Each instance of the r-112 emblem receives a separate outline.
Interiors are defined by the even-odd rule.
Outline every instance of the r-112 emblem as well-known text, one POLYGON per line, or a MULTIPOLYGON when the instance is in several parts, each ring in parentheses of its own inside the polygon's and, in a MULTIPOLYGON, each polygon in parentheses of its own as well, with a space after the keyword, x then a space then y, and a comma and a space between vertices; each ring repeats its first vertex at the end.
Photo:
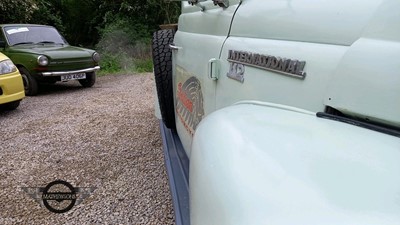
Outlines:
POLYGON ((244 80, 245 66, 242 64, 232 62, 231 64, 230 62, 230 68, 228 73, 227 74, 228 77, 236 80, 242 83, 244 82, 244 80))

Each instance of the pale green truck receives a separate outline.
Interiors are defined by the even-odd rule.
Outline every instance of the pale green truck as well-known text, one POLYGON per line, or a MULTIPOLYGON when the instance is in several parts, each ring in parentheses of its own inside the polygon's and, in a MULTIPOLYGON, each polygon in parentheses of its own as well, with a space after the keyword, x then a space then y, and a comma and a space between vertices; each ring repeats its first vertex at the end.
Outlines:
POLYGON ((271 225, 400 225, 400 0, 329 0, 317 1, 295 0, 218 0, 182 2, 182 11, 176 28, 157 31, 153 39, 153 59, 158 101, 162 120, 160 124, 177 224, 208 225, 262 224, 271 225))

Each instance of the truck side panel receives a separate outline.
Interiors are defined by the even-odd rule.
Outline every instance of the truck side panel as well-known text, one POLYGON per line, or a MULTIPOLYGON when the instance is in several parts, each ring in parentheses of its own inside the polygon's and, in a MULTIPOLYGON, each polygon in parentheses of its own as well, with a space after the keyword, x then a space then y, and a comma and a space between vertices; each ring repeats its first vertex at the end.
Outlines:
POLYGON ((174 44, 177 48, 173 54, 173 77, 177 131, 187 154, 190 155, 190 148, 192 137, 197 126, 203 117, 215 110, 215 92, 216 84, 213 80, 208 78, 208 68, 209 60, 215 58, 219 57, 222 46, 228 35, 233 16, 238 5, 239 0, 230 0, 230 7, 226 9, 214 5, 212 1, 203 2, 200 4, 206 8, 203 12, 198 6, 192 6, 187 3, 183 3, 183 12, 180 16, 178 30, 174 38, 174 44))

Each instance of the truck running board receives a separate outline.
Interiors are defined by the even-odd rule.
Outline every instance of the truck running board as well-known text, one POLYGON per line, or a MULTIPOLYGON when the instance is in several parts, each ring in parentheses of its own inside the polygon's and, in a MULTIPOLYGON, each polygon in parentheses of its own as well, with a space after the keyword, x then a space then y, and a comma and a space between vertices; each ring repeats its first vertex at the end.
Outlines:
POLYGON ((173 203, 175 215, 175 221, 176 225, 190 225, 189 197, 189 160, 186 154, 179 138, 176 132, 169 129, 165 126, 161 119, 160 121, 160 130, 163 142, 163 146, 165 162, 169 181, 170 189, 171 194, 173 203))

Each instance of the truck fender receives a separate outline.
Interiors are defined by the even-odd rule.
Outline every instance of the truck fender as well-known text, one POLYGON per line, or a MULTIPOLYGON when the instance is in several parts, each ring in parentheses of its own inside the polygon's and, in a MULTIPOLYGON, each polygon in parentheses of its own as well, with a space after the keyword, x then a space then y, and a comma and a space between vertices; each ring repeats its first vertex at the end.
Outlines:
POLYGON ((398 201, 400 190, 400 149, 399 138, 363 128, 335 121, 319 118, 313 113, 296 108, 273 104, 257 102, 244 102, 218 110, 211 114, 198 125, 193 141, 189 175, 191 220, 191 224, 271 224, 278 225, 301 224, 343 224, 348 225, 396 224, 400 223, 400 205, 398 201))

